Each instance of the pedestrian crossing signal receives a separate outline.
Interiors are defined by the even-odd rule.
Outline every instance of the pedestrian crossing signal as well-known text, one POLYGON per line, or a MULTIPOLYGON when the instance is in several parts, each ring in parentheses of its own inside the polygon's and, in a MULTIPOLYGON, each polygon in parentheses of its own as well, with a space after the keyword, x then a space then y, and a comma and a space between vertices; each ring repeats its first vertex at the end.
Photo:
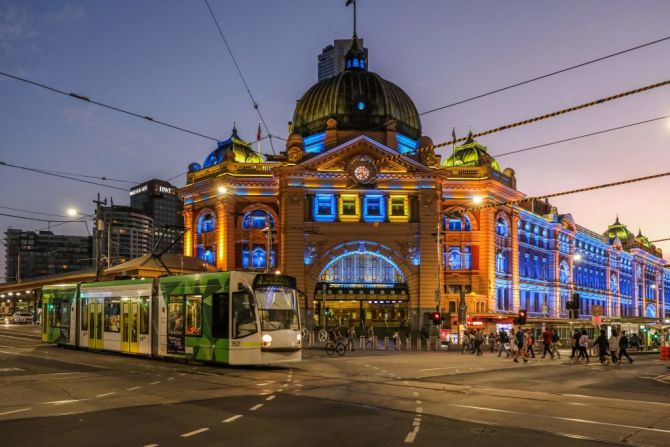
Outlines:
POLYGON ((441 316, 439 312, 434 312, 432 315, 432 320, 435 325, 439 325, 441 321, 441 316))
POLYGON ((520 325, 526 324, 527 314, 526 310, 519 310, 518 315, 518 320, 520 325))

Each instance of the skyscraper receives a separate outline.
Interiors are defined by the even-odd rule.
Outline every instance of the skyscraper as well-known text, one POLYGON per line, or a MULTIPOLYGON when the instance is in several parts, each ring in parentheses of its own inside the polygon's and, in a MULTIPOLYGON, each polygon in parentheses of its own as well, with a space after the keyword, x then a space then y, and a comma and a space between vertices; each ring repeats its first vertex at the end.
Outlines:
MULTIPOLYGON (((352 39, 336 39, 334 43, 323 48, 322 53, 318 57, 318 81, 329 78, 338 74, 345 70, 345 55, 352 45, 352 39)), ((366 61, 367 60, 368 52, 367 48, 364 47, 363 39, 359 39, 359 42, 363 49, 366 61)))
POLYGON ((130 207, 141 210, 148 215, 153 218, 153 243, 158 244, 156 248, 158 254, 167 248, 167 253, 183 253, 183 243, 180 237, 183 227, 183 202, 177 194, 177 189, 169 183, 161 180, 153 179, 130 189, 130 207), (175 239, 180 239, 172 247, 168 249, 175 239))
POLYGON ((153 219, 145 212, 131 207, 115 205, 101 208, 101 215, 103 222, 103 229, 100 242, 101 256, 109 261, 103 261, 103 265, 115 265, 151 253, 153 246, 153 219))

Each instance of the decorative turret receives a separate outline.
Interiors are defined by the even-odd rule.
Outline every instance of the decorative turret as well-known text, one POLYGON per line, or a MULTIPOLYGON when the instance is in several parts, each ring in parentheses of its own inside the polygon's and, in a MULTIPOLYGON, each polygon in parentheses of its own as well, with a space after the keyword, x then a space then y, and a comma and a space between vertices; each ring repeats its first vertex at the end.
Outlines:
POLYGON ((615 224, 609 225, 607 231, 602 235, 607 238, 610 243, 616 238, 617 238, 624 243, 628 241, 629 237, 632 237, 633 235, 628 229, 626 225, 620 223, 618 215, 616 217, 615 224))
POLYGON ((207 156, 203 164, 203 169, 226 161, 230 161, 238 163, 264 163, 262 155, 252 149, 251 143, 246 142, 239 137, 236 127, 234 125, 231 135, 227 140, 218 142, 216 149, 207 156))
POLYGON ((495 158, 488 154, 487 147, 479 143, 474 139, 471 130, 468 135, 468 138, 463 145, 457 146, 454 149, 454 153, 443 162, 443 167, 474 167, 478 166, 489 165, 495 170, 500 172, 501 170, 500 166, 495 158))

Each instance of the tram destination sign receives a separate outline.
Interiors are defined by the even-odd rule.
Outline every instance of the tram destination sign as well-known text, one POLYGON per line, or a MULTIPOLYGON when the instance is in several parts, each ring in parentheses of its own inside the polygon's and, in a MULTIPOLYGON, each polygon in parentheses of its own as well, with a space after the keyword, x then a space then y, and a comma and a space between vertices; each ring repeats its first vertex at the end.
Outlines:
POLYGON ((290 276, 286 275, 268 274, 258 274, 255 278, 253 282, 253 288, 272 286, 282 286, 295 289, 297 287, 297 283, 295 277, 290 276))

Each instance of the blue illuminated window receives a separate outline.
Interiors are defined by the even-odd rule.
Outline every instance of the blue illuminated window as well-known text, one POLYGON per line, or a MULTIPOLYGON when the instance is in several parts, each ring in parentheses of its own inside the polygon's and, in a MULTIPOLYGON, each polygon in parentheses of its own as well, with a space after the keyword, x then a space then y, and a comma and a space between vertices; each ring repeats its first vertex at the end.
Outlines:
POLYGON ((200 215, 198 219, 197 226, 197 233, 204 233, 212 231, 215 229, 216 224, 214 216, 211 213, 207 212, 200 215))
POLYGON ((460 247, 456 246, 451 246, 448 253, 447 264, 450 270, 458 270, 462 269, 462 259, 460 247))
POLYGON ((359 65, 359 60, 355 58, 353 60, 353 67, 358 67, 359 65))
POLYGON ((274 228, 274 220, 270 213, 263 210, 258 209, 249 212, 245 214, 242 225, 243 229, 247 229, 251 228, 256 229, 262 229, 269 225, 272 228, 274 228))
POLYGON ((313 216, 315 221, 327 222, 331 222, 335 220, 336 216, 335 205, 335 199, 334 195, 330 194, 318 194, 314 196, 313 212, 313 216))
POLYGON ((202 260, 206 262, 211 264, 215 264, 216 255, 215 251, 211 248, 206 248, 201 245, 198 245, 197 250, 197 257, 202 260))
MULTIPOLYGON (((250 254, 249 250, 245 247, 242 251, 242 267, 246 269, 260 269, 266 267, 266 250, 261 247, 254 247, 250 254)), ((274 267, 276 265, 275 260, 275 252, 276 251, 272 250, 270 260, 270 267, 274 267)))
POLYGON ((366 195, 364 199, 364 220, 368 222, 380 222, 385 220, 385 201, 383 195, 366 195))
POLYGON ((465 246, 463 250, 463 259, 464 267, 467 271, 468 270, 472 269, 472 258, 471 247, 469 246, 465 246))
POLYGON ((365 109, 365 102, 361 101, 359 101, 356 106, 357 106, 357 109, 362 111, 363 110, 365 109))
POLYGON ((360 60, 360 68, 365 68, 365 60, 360 60))

